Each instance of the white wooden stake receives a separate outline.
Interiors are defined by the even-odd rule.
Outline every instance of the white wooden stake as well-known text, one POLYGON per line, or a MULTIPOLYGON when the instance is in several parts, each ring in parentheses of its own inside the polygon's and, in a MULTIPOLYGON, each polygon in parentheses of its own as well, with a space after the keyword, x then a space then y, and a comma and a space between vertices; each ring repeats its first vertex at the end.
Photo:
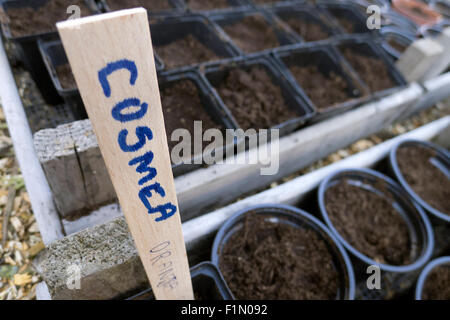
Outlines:
POLYGON ((155 295, 156 299, 193 299, 193 293, 173 178, 155 67, 147 12, 142 8, 138 8, 62 22, 57 25, 66 52, 86 109, 97 137, 100 148, 141 259, 155 295))

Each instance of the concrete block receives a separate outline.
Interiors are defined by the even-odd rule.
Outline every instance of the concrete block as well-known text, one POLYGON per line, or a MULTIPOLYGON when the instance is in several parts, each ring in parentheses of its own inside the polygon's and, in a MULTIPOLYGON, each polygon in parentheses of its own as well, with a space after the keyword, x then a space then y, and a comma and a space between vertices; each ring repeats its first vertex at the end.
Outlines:
POLYGON ((437 60, 426 74, 424 78, 426 79, 430 79, 435 77, 446 71, 449 66, 450 68, 450 27, 448 27, 443 30, 441 34, 434 39, 442 46, 443 50, 442 54, 437 58, 437 60))
POLYGON ((426 74, 444 51, 443 47, 436 41, 429 38, 414 41, 399 59, 396 63, 397 68, 408 82, 423 81, 426 74))

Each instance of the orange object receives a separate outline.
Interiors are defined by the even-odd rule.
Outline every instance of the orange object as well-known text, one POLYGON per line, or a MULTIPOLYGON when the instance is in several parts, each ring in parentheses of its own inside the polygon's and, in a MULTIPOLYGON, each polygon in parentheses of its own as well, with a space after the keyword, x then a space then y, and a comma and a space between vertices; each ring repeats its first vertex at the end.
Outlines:
POLYGON ((435 24, 442 19, 442 15, 437 12, 427 5, 421 2, 414 0, 393 0, 392 3, 394 10, 405 16, 413 21, 419 25, 425 25, 430 26, 435 24))

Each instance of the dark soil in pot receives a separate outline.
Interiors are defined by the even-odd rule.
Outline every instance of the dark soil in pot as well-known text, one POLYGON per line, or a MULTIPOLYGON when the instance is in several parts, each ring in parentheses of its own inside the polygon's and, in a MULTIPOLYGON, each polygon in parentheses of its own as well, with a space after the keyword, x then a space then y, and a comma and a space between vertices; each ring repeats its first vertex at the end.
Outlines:
POLYGON ((428 275, 425 282, 422 293, 422 299, 427 300, 450 300, 450 265, 442 265, 433 269, 428 275))
POLYGON ((372 92, 382 91, 383 90, 394 87, 396 85, 393 81, 386 66, 382 60, 378 58, 365 55, 350 48, 343 47, 342 51, 345 57, 358 74, 367 85, 372 92))
POLYGON ((168 69, 176 68, 177 67, 220 59, 220 57, 213 51, 201 43, 195 36, 189 34, 186 36, 176 40, 166 45, 160 46, 156 46, 155 49, 157 53, 161 58, 168 69))
POLYGON ((310 65, 300 66, 294 65, 289 67, 290 71, 305 92, 319 110, 324 109, 332 105, 346 101, 353 98, 348 92, 348 83, 340 76, 332 71, 327 75, 323 74, 316 65, 310 65))
POLYGON ((285 22, 297 33, 306 41, 316 41, 326 39, 329 37, 329 34, 323 29, 321 25, 313 22, 301 19, 292 18, 282 20, 285 22))
MULTIPOLYGON (((176 141, 172 142, 170 138, 173 131, 177 129, 182 128, 189 130, 193 138, 194 135, 194 121, 202 121, 202 130, 205 131, 211 128, 221 128, 221 126, 214 121, 211 116, 207 113, 203 107, 198 88, 191 80, 180 80, 160 91, 166 131, 169 147, 169 152, 178 142, 176 141)), ((203 142, 204 146, 209 144, 211 142, 203 142)))
POLYGON ((245 218, 243 227, 230 237, 223 249, 219 263, 220 268, 227 283, 236 298, 243 299, 335 299, 339 284, 339 276, 333 266, 332 257, 324 241, 312 230, 298 229, 286 224, 276 224, 268 222, 264 217, 250 214, 245 218))
POLYGON ((227 0, 184 0, 189 9, 196 10, 210 10, 217 9, 226 8, 230 6, 227 0))
POLYGON ((45 5, 35 10, 31 7, 17 8, 12 8, 8 9, 7 14, 10 20, 10 24, 11 34, 16 37, 34 34, 50 32, 56 30, 55 22, 66 20, 69 16, 67 13, 67 7, 71 5, 76 5, 80 7, 81 11, 81 16, 85 17, 91 15, 92 12, 83 0, 53 0, 47 2, 45 5))
POLYGON ((224 103, 229 109, 242 129, 246 130, 250 128, 259 129, 266 129, 282 123, 290 119, 298 117, 297 113, 288 107, 286 102, 283 96, 281 88, 273 83, 269 74, 262 68, 258 66, 253 66, 248 71, 240 68, 233 68, 225 78, 215 88, 219 94, 224 103))
POLYGON ((57 76, 63 89, 72 89, 77 88, 76 82, 75 80, 69 64, 62 64, 64 65, 57 66, 56 69, 57 76))
MULTIPOLYGON (((380 263, 399 266, 410 263, 409 259, 411 247, 411 243, 407 226, 405 222, 399 214, 393 207, 391 202, 387 199, 373 192, 350 184, 344 180, 331 187, 325 192, 325 206, 331 220, 336 229, 352 246, 365 255, 380 263)), ((383 188, 382 181, 380 181, 379 189, 383 188)))
POLYGON ((346 32, 351 34, 354 33, 355 33, 355 25, 350 21, 345 18, 341 17, 338 17, 337 19, 339 24, 346 32))
POLYGON ((143 7, 150 11, 160 11, 173 9, 168 0, 107 0, 107 4, 110 9, 114 11, 123 9, 139 7, 143 7))
POLYGON ((400 43, 394 39, 388 39, 388 44, 393 48, 397 50, 398 52, 403 53, 407 48, 407 46, 400 43))
POLYGON ((437 156, 434 150, 416 145, 412 146, 410 145, 400 147, 397 151, 397 159, 400 170, 405 180, 418 196, 433 207, 443 213, 450 215, 450 179, 429 160, 437 156))
POLYGON ((246 53, 250 53, 272 48, 279 46, 280 44, 274 31, 264 18, 262 15, 250 15, 232 24, 223 26, 225 31, 231 38, 238 47, 246 53))

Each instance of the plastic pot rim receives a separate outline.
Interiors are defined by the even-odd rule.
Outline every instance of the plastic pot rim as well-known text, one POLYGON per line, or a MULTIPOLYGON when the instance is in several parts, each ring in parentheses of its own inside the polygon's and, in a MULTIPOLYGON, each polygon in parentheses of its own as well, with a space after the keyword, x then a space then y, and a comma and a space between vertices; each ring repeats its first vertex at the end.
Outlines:
POLYGON ((340 174, 353 172, 367 174, 383 180, 400 191, 403 189, 393 180, 385 175, 371 169, 361 168, 348 168, 337 170, 330 174, 320 183, 318 191, 318 201, 321 215, 329 229, 342 244, 352 255, 369 265, 375 265, 384 271, 396 273, 405 273, 413 271, 424 265, 431 257, 434 245, 434 234, 429 220, 421 207, 406 195, 405 199, 410 201, 413 207, 415 207, 424 225, 427 241, 425 252, 415 261, 409 265, 395 266, 377 262, 373 259, 365 255, 359 251, 346 240, 336 229, 330 219, 327 211, 325 207, 325 191, 331 180, 340 174))
POLYGON ((430 273, 432 271, 437 267, 438 267, 445 264, 450 264, 450 256, 446 256, 438 258, 437 258, 428 263, 425 268, 421 272, 417 281, 415 293, 415 300, 422 300, 422 296, 423 288, 430 273))
POLYGON ((254 205, 240 210, 227 219, 221 226, 214 239, 211 255, 211 262, 220 270, 218 266, 219 262, 218 260, 219 254, 217 254, 219 246, 229 227, 233 225, 244 215, 251 211, 262 209, 287 210, 287 213, 296 214, 310 221, 314 224, 330 238, 336 246, 338 252, 341 256, 344 262, 343 269, 347 272, 348 278, 348 295, 343 299, 350 300, 354 300, 355 294, 355 278, 353 266, 347 253, 337 238, 320 220, 303 210, 289 205, 279 204, 264 204, 260 205, 254 205))
POLYGON ((434 216, 450 224, 450 216, 436 209, 423 200, 409 185, 405 179, 398 165, 397 158, 397 150, 403 145, 408 144, 412 144, 421 145, 432 149, 438 153, 448 157, 449 157, 448 152, 443 152, 442 148, 432 143, 425 141, 410 139, 404 140, 396 144, 391 150, 389 154, 389 162, 392 170, 396 178, 411 198, 416 202, 428 212, 434 216))

